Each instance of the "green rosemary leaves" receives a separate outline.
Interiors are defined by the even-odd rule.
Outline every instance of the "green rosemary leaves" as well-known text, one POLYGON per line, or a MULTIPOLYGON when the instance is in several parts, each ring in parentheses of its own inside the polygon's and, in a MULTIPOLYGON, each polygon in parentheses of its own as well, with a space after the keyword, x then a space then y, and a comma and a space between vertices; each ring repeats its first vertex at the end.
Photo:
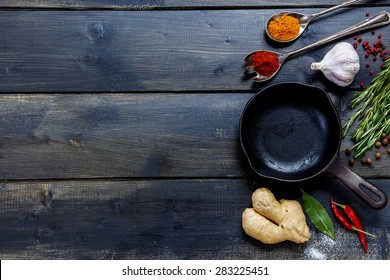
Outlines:
POLYGON ((387 59, 385 63, 384 68, 371 82, 369 86, 359 93, 351 100, 350 107, 353 109, 358 108, 343 126, 343 137, 345 137, 355 121, 359 122, 355 131, 351 134, 351 138, 354 143, 352 149, 354 152, 354 158, 358 159, 374 146, 376 142, 380 140, 381 134, 390 132, 390 59, 387 59))

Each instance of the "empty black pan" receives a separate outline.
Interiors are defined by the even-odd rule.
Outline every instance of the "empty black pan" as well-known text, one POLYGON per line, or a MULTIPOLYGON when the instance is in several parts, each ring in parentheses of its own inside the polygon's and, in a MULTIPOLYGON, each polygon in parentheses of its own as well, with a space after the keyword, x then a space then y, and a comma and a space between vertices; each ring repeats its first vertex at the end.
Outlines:
POLYGON ((324 172, 329 172, 336 176, 358 196, 370 206, 376 209, 382 209, 387 203, 387 197, 384 192, 365 180, 342 163, 339 157, 339 150, 341 139, 341 124, 336 110, 331 100, 326 92, 319 88, 297 83, 280 83, 268 87, 262 90, 249 100, 241 117, 240 128, 240 139, 243 150, 253 170, 260 176, 286 182, 300 182, 314 177, 324 172))

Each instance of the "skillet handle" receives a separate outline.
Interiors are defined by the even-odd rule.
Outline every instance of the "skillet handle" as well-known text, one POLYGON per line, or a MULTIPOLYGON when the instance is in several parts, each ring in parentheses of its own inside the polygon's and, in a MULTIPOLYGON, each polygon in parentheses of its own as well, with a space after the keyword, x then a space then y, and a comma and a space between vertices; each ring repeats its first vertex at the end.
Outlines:
POLYGON ((340 159, 336 157, 328 167, 327 171, 335 175, 350 189, 360 198, 365 202, 371 207, 375 209, 381 209, 385 207, 387 203, 387 195, 381 190, 370 183, 353 171, 341 163, 340 159))

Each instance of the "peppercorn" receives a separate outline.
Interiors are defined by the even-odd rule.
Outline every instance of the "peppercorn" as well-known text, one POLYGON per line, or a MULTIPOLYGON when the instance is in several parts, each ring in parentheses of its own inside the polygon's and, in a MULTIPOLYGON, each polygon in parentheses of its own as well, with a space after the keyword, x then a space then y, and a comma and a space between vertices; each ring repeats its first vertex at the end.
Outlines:
POLYGON ((352 149, 350 148, 348 148, 345 150, 345 154, 348 156, 350 156, 352 152, 352 149))
POLYGON ((377 151, 375 154, 375 158, 378 159, 382 158, 381 157, 381 152, 377 151))
POLYGON ((383 144, 379 141, 378 140, 375 144, 376 149, 377 148, 380 148, 382 145, 383 144))
POLYGON ((381 138, 382 139, 383 139, 387 137, 387 133, 383 132, 382 131, 381 138))
POLYGON ((355 164, 355 160, 354 159, 350 159, 348 162, 349 166, 351 166, 351 167, 355 164))
POLYGON ((366 157, 362 157, 361 160, 361 164, 363 165, 367 164, 367 158, 366 157))
POLYGON ((372 159, 371 158, 367 158, 367 160, 366 161, 368 166, 372 165, 372 159))
POLYGON ((387 152, 390 156, 390 148, 389 149, 388 147, 387 152))
MULTIPOLYGON (((372 69, 369 74, 372 76, 373 74, 374 76, 374 71, 372 69)), ((375 57, 374 56, 374 58, 375 58, 375 57)))
POLYGON ((381 142, 384 147, 386 147, 389 143, 389 139, 387 138, 382 139, 382 142, 381 142))
MULTIPOLYGON (((362 47, 366 52, 364 56, 366 57, 364 58, 369 58, 371 54, 373 57, 373 61, 375 61, 379 58, 376 56, 379 56, 384 61, 387 59, 385 51, 385 47, 381 39, 383 35, 379 33, 377 36, 378 40, 371 46, 369 41, 368 40, 362 41, 362 38, 355 35, 354 38, 355 41, 354 44, 355 49, 357 47, 357 43, 361 43, 362 47)), ((373 30, 370 32, 374 35, 377 31, 373 30)), ((368 67, 368 65, 365 66, 368 67)))

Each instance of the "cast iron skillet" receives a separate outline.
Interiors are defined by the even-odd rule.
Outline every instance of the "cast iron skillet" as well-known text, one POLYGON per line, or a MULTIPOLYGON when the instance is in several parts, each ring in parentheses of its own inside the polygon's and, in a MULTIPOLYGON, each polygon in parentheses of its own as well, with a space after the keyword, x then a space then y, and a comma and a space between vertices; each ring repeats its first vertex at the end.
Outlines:
POLYGON ((316 176, 323 172, 328 172, 334 174, 349 188, 372 208, 381 209, 387 205, 387 197, 385 193, 342 164, 339 155, 339 149, 342 136, 340 120, 332 102, 326 92, 319 88, 297 83, 280 83, 268 87, 262 90, 250 99, 243 112, 240 123, 240 140, 242 148, 253 170, 260 176, 286 182, 300 182, 316 176))

